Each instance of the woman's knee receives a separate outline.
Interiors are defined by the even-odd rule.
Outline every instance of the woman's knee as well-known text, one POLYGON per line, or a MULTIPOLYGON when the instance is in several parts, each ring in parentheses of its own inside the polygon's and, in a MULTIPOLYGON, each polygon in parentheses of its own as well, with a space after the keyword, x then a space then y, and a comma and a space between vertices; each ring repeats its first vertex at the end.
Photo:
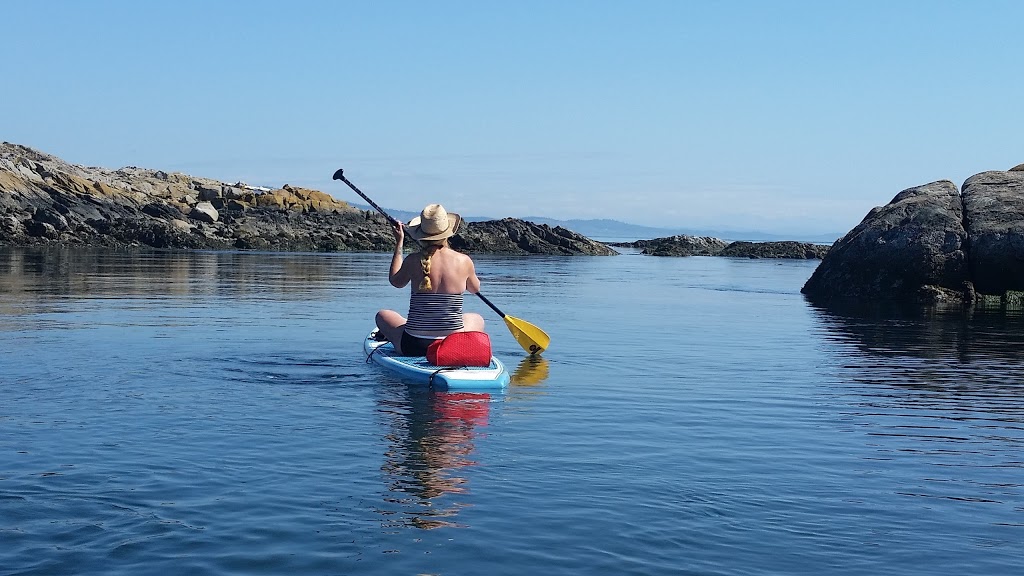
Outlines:
POLYGON ((464 325, 466 330, 473 331, 484 331, 485 327, 485 320, 480 314, 474 313, 464 313, 464 325))
POLYGON ((375 323, 379 326, 397 327, 405 324, 405 318, 395 311, 386 309, 378 311, 375 317, 375 323))

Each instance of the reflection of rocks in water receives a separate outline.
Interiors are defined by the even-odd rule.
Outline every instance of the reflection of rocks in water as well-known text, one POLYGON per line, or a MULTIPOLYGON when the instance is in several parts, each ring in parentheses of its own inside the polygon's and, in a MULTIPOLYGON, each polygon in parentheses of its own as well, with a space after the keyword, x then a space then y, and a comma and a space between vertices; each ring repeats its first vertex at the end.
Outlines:
POLYGON ((348 278, 362 282, 369 269, 355 257, 343 260, 320 255, 231 252, 190 252, 135 250, 123 251, 83 248, 69 249, 40 247, 36 248, 0 248, 0 293, 23 293, 44 290, 48 294, 95 296, 135 294, 176 295, 223 295, 226 290, 234 297, 259 297, 271 292, 279 297, 299 299, 329 295, 338 282, 348 278))
POLYGON ((459 470, 477 464, 472 458, 475 438, 480 434, 477 428, 487 425, 490 395, 485 393, 449 393, 403 386, 399 396, 379 401, 378 411, 387 417, 389 429, 386 438, 390 444, 382 469, 387 476, 389 495, 384 501, 398 506, 398 510, 382 511, 392 525, 425 528, 460 526, 453 519, 465 504, 452 501, 452 496, 465 492, 467 479, 458 474, 459 470))
POLYGON ((947 354, 949 349, 956 348, 960 338, 958 333, 962 328, 959 319, 954 320, 953 315, 918 307, 876 306, 838 308, 834 307, 813 307, 826 330, 826 338, 838 341, 851 341, 866 353, 884 356, 905 355, 925 357, 947 354))
POLYGON ((970 313, 958 307, 948 310, 902 308, 842 310, 814 308, 825 340, 821 393, 831 426, 864 444, 859 450, 865 470, 877 470, 890 479, 883 485, 901 498, 946 499, 967 507, 979 503, 1011 519, 1019 514, 1018 480, 1022 468, 1020 448, 1024 440, 1024 414, 1020 400, 1024 392, 1022 345, 1024 341, 1024 317, 1005 314, 1002 310, 970 313))
POLYGON ((840 344, 852 344, 857 351, 846 355, 844 368, 855 372, 854 379, 903 386, 918 386, 940 389, 948 387, 976 387, 991 384, 1024 388, 1024 383, 1015 382, 1009 375, 1024 366, 1024 316, 1000 310, 988 311, 983 309, 967 310, 957 307, 946 309, 906 306, 880 306, 812 308, 820 322, 826 340, 840 344))

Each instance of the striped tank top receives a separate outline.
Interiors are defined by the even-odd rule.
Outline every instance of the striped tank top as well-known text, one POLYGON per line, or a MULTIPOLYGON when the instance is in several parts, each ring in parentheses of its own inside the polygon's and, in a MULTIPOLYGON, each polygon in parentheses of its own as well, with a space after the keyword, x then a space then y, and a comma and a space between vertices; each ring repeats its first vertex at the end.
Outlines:
POLYGON ((426 292, 411 292, 408 318, 404 329, 412 335, 418 332, 439 331, 455 331, 460 330, 464 327, 463 318, 463 294, 450 294, 426 292))

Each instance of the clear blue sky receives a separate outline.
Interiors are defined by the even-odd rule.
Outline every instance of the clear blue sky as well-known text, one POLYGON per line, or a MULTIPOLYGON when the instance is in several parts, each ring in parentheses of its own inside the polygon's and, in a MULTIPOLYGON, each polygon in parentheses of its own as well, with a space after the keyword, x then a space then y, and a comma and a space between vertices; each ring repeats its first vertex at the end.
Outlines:
POLYGON ((636 224, 795 233, 845 232, 904 188, 942 179, 962 180, 984 170, 1004 170, 1024 161, 1023 2, 1009 1, 596 1, 199 1, 145 2, 135 1, 4 2, 0 139, 38 148, 73 163, 114 168, 131 165, 270 186, 290 184, 316 188, 348 200, 360 200, 329 177, 338 168, 383 206, 414 211, 435 200, 464 215, 612 218, 636 224))

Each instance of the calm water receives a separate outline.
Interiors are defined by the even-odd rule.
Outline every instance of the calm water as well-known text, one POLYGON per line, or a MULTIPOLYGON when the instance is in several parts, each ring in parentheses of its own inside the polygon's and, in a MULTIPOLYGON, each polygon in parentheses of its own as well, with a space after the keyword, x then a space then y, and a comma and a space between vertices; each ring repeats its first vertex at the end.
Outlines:
POLYGON ((515 371, 511 388, 501 394, 437 393, 403 384, 365 362, 360 344, 379 306, 405 308, 408 295, 386 285, 386 254, 147 253, 30 251, 0 249, 0 574, 696 574, 719 575, 800 574, 1021 574, 1024 549, 1024 319, 996 314, 851 314, 814 309, 798 292, 817 262, 692 258, 477 258, 486 293, 504 311, 545 328, 554 340, 540 363, 526 360, 496 315, 470 297, 466 306, 488 318, 496 353, 515 371))

